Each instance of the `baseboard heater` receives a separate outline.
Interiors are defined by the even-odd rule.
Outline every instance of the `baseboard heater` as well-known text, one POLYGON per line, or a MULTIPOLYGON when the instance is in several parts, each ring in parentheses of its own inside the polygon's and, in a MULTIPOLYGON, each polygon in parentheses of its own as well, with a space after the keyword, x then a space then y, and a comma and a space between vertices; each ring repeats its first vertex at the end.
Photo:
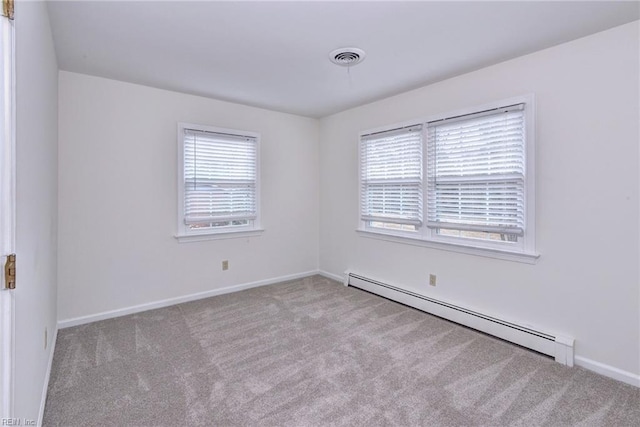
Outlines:
POLYGON ((564 365, 573 366, 574 358, 574 338, 544 332, 506 321, 458 306, 431 298, 354 273, 347 271, 345 285, 356 287, 426 312, 514 343, 541 353, 554 357, 556 361, 564 365))

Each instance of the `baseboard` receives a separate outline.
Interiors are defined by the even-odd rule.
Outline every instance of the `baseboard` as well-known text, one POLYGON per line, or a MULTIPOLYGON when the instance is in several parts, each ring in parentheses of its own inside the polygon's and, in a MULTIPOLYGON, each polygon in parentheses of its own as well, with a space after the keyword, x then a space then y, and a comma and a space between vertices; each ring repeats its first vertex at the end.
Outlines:
POLYGON ((574 360, 576 365, 610 378, 635 386, 640 388, 640 376, 627 371, 622 370, 581 356, 575 356, 574 360))
POLYGON ((39 412, 37 425, 41 426, 43 422, 43 419, 46 402, 48 388, 52 366, 52 365, 57 339, 58 328, 56 326, 53 336, 52 341, 49 347, 49 354, 46 373, 45 374, 44 383, 41 398, 41 402, 39 412))
POLYGON ((178 304, 215 296, 239 291, 256 287, 263 286, 306 277, 320 273, 316 270, 276 277, 268 279, 237 285, 212 290, 188 295, 162 300, 119 309, 68 319, 58 321, 58 329, 62 329, 98 321, 127 315, 178 304))
POLYGON ((342 283, 344 283, 345 279, 345 277, 331 273, 326 271, 321 270, 317 272, 319 273, 318 274, 322 276, 336 281, 342 283))

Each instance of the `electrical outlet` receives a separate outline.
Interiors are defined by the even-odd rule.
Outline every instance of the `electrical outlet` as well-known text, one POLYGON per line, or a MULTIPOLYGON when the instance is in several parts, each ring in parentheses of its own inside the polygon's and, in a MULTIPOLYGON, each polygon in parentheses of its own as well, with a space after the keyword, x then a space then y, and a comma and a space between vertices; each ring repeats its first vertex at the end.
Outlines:
POLYGON ((432 274, 430 274, 429 277, 429 285, 432 286, 436 286, 436 275, 432 274))
POLYGON ((45 351, 47 349, 48 341, 48 329, 49 328, 45 327, 44 334, 44 347, 45 351))
POLYGON ((228 270, 229 268, 229 262, 228 260, 224 260, 223 262, 222 260, 222 270, 228 270))

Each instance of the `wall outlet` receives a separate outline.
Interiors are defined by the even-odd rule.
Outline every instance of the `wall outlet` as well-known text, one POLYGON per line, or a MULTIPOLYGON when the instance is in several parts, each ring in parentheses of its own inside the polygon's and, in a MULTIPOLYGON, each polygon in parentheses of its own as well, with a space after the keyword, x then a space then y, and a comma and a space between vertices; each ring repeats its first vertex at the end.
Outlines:
POLYGON ((44 334, 44 348, 46 351, 48 344, 48 329, 49 328, 45 327, 44 334))
POLYGON ((432 286, 436 286, 436 275, 432 274, 430 274, 429 277, 429 285, 432 286))
POLYGON ((228 270, 229 268, 229 262, 228 260, 224 260, 223 262, 222 260, 222 270, 228 270))

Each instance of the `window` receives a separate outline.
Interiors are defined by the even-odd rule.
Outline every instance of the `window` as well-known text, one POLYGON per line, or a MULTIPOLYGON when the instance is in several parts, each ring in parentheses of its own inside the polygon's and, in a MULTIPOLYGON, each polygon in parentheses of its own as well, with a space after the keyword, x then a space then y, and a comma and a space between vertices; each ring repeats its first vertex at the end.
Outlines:
POLYGON ((452 114, 442 115, 413 125, 380 132, 363 134, 360 141, 361 177, 361 231, 419 240, 430 246, 440 247, 484 255, 505 253, 522 254, 525 261, 535 260, 534 233, 534 193, 533 100, 531 96, 452 114), (423 185, 423 163, 425 180, 423 185), (424 210, 426 219, 421 218, 424 210))
POLYGON ((361 211, 362 219, 368 222, 372 227, 414 231, 422 224, 422 141, 421 125, 366 135, 361 138, 361 211))
POLYGON ((254 231, 259 229, 259 187, 258 183, 259 135, 255 133, 186 124, 178 124, 179 159, 179 212, 178 237, 187 236, 219 235, 231 233, 254 231))
POLYGON ((513 242, 524 233, 524 181, 525 175, 524 152, 524 105, 520 104, 494 111, 432 122, 428 124, 429 182, 429 216, 428 227, 440 234, 491 240, 499 236, 502 241, 513 242))

